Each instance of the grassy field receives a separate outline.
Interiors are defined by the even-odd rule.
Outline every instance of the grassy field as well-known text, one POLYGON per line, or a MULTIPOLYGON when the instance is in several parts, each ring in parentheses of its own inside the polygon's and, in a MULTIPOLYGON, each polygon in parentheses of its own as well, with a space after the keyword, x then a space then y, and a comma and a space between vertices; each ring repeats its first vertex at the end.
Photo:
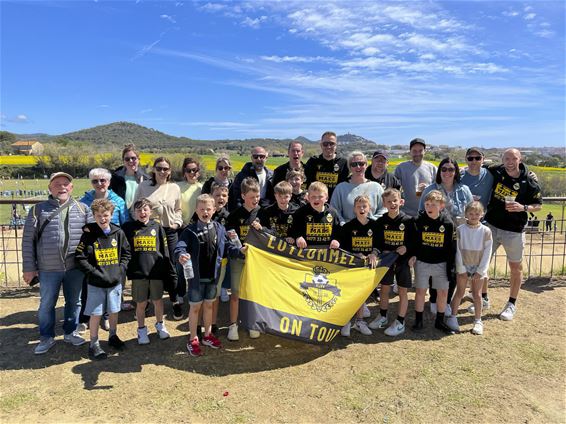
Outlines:
MULTIPOLYGON (((353 331, 351 338, 338 337, 330 346, 312 346, 268 335, 252 341, 242 330, 239 343, 226 341, 227 304, 221 304, 220 338, 225 348, 216 351, 206 348, 204 357, 192 358, 186 352, 187 321, 165 321, 173 337, 164 341, 157 340, 153 326, 153 316, 149 319, 151 345, 137 346, 135 320, 132 312, 121 312, 119 334, 126 342, 126 351, 117 353, 109 349, 110 357, 106 361, 92 362, 87 358, 87 346, 75 347, 64 344, 59 335, 57 344, 47 355, 35 356, 32 352, 38 340, 37 322, 38 292, 29 290, 0 292, 0 343, 3 353, 0 358, 0 421, 8 423, 111 422, 149 422, 172 423, 206 422, 223 423, 273 422, 280 423, 420 423, 424 422, 533 423, 562 423, 566 421, 565 375, 566 369, 566 280, 538 280, 525 283, 518 300, 518 312, 514 321, 504 322, 496 318, 508 294, 508 287, 496 286, 490 292, 493 308, 484 314, 485 335, 471 335, 472 317, 462 306, 460 322, 462 333, 445 337, 432 329, 432 316, 425 312, 425 331, 417 334, 408 329, 404 335, 391 340, 379 329, 371 336, 363 336, 353 331), (552 318, 541 325, 541 310, 553 311, 552 318)), ((392 298, 390 318, 395 315, 398 299, 392 298)), ((378 313, 377 304, 369 303, 373 319, 378 313)), ((107 333, 101 332, 102 347, 106 349, 107 333)), ((62 318, 61 298, 56 316, 62 318)), ((410 294, 409 310, 413 311, 413 294, 410 294)), ((410 311, 407 324, 412 326, 413 316, 410 311)), ((167 301, 166 312, 172 309, 167 301)))

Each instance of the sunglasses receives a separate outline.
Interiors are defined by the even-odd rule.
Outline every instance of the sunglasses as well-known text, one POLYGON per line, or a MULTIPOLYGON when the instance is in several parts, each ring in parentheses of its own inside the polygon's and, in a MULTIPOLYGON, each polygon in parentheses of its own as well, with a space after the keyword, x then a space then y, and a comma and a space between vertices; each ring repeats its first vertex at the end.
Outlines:
POLYGON ((188 168, 183 171, 186 173, 195 174, 199 172, 199 168, 188 168))
POLYGON ((482 157, 480 156, 468 156, 467 159, 467 161, 481 161, 482 159, 482 157))
POLYGON ((254 155, 256 154, 252 155, 253 159, 265 159, 266 157, 266 155, 254 155))
POLYGON ((92 179, 91 182, 93 185, 101 184, 105 184, 107 181, 107 179, 92 179))
POLYGON ((441 172, 450 173, 455 173, 455 168, 451 167, 442 167, 441 170, 441 172))
POLYGON ((324 142, 323 141, 322 146, 327 147, 336 146, 336 143, 330 142, 324 142))
POLYGON ((355 162, 351 162, 350 166, 353 168, 358 167, 362 167, 367 165, 367 163, 362 161, 357 161, 355 162))
POLYGON ((217 169, 219 171, 228 171, 232 168, 229 166, 218 166, 217 169))
POLYGON ((168 167, 167 167, 156 166, 155 169, 158 172, 167 172, 171 169, 168 167))
POLYGON ((124 157, 123 159, 125 162, 136 161, 138 160, 138 158, 134 156, 132 157, 124 157))

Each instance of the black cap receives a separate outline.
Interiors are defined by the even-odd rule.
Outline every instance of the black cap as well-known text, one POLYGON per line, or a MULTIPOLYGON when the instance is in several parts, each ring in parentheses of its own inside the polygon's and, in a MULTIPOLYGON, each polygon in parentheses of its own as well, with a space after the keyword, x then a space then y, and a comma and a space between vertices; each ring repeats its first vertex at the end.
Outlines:
POLYGON ((384 157, 387 161, 388 160, 388 156, 387 152, 386 152, 382 150, 377 150, 373 153, 372 158, 372 159, 377 157, 380 156, 384 157))
POLYGON ((425 148, 426 148, 426 144, 424 140, 420 138, 416 138, 412 140, 411 140, 410 144, 410 148, 411 148, 416 144, 420 144, 425 148))
POLYGON ((466 152, 466 156, 467 156, 472 152, 476 152, 480 154, 482 156, 484 156, 484 154, 481 148, 477 147, 469 147, 466 152))

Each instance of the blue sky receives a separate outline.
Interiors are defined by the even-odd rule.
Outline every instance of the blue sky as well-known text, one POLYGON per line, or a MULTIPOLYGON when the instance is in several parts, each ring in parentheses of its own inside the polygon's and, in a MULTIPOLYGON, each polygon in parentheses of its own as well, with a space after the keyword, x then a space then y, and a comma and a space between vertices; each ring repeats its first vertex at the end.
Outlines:
POLYGON ((445 2, 317 1, 221 2, 163 1, 44 1, 39 2, 1 1, 1 128, 11 132, 59 134, 116 121, 130 121, 174 135, 205 139, 305 136, 316 141, 325 130, 357 134, 383 144, 405 144, 418 135, 433 144, 497 146, 565 146, 565 1, 451 1, 445 2))

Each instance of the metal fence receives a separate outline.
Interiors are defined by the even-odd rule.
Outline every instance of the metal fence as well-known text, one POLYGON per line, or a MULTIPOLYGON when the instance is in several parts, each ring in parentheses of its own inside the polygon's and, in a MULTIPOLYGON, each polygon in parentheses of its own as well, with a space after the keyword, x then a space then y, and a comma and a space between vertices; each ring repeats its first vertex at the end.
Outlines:
MULTIPOLYGON (((566 276, 566 223, 565 219, 566 197, 548 197, 543 199, 544 204, 555 204, 560 206, 560 215, 555 217, 551 222, 546 221, 546 216, 539 220, 531 219, 527 225, 525 234, 526 240, 523 263, 524 278, 537 277, 566 276)), ((22 276, 22 263, 21 246, 23 231, 23 221, 22 214, 15 213, 9 223, 0 225, 0 287, 21 287, 25 285, 22 276)), ((501 247, 493 256, 490 267, 490 278, 508 278, 509 270, 504 251, 501 247)), ((14 211, 19 209, 24 212, 24 208, 44 200, 42 199, 6 200, 0 199, 0 205, 10 205, 14 211)))

